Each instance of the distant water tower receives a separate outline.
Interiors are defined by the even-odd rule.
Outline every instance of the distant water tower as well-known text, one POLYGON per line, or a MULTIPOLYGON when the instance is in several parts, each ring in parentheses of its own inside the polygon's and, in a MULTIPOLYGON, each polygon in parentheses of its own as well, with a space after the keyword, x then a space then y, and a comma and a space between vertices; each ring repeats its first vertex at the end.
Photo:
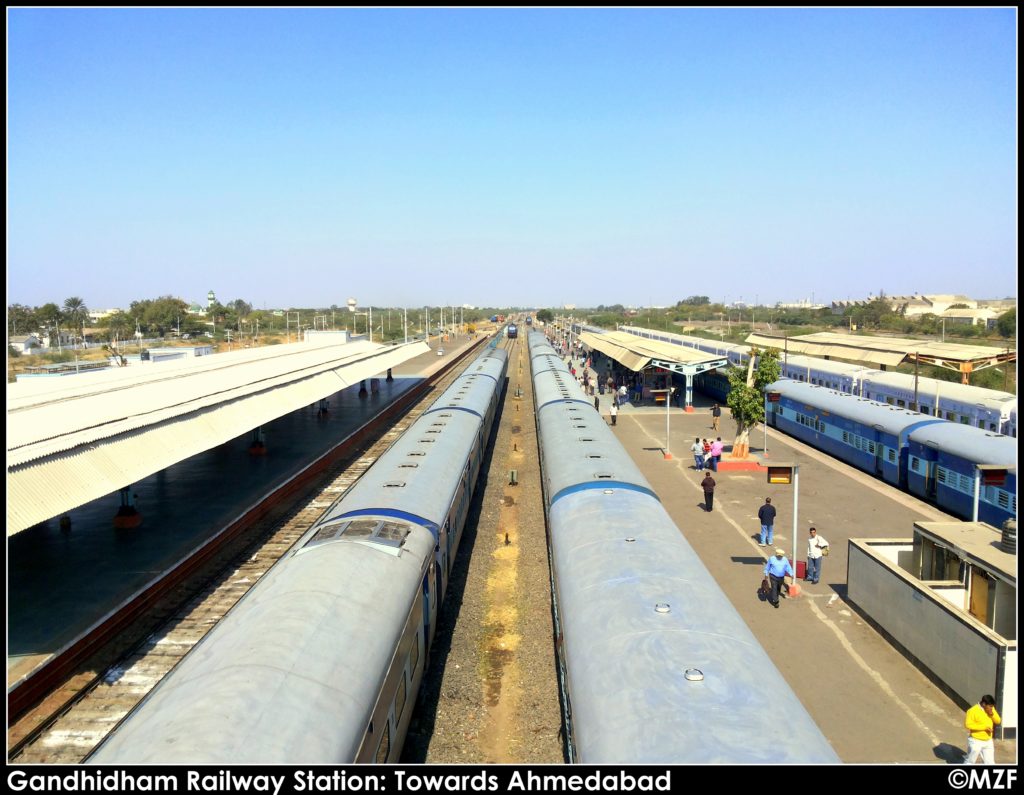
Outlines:
POLYGON ((207 297, 208 301, 208 308, 210 308, 216 303, 215 292, 211 289, 208 293, 207 297))

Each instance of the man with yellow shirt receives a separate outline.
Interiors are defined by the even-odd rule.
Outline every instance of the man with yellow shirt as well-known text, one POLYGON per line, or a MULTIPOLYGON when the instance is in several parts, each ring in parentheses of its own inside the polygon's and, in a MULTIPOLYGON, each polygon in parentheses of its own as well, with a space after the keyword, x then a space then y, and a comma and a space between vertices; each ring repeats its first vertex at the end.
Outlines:
POLYGON ((1001 723, 1001 719, 995 708, 995 701, 993 695, 984 695, 981 699, 979 705, 972 706, 966 713, 965 720, 965 728, 969 731, 968 744, 968 750, 963 760, 964 764, 975 764, 980 756, 984 764, 994 764, 994 744, 993 739, 994 725, 1001 723))

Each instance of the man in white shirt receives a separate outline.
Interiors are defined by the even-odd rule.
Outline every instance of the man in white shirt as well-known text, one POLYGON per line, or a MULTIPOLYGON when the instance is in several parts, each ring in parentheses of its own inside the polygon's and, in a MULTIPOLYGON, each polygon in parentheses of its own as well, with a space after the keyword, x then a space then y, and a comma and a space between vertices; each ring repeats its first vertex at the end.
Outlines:
POLYGON ((822 559, 823 555, 827 555, 828 543, 826 539, 818 534, 815 527, 810 527, 809 532, 807 560, 806 583, 817 584, 820 578, 822 559))

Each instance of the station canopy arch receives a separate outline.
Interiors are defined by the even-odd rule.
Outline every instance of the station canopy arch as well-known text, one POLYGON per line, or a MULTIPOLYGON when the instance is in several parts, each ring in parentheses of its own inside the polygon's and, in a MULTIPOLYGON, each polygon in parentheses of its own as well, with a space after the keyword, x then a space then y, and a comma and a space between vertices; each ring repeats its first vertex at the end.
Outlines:
POLYGON ((613 332, 599 333, 591 331, 584 331, 579 334, 579 339, 585 346, 603 353, 629 369, 638 372, 650 367, 659 368, 685 376, 686 386, 686 407, 692 406, 692 380, 697 374, 728 365, 728 359, 723 356, 662 341, 643 338, 627 332, 613 332))

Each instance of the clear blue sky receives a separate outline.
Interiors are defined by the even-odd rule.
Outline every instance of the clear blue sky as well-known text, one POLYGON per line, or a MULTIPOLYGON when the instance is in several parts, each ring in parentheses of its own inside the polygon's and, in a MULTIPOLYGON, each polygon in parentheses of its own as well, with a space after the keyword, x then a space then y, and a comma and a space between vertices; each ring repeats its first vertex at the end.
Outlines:
POLYGON ((7 254, 8 302, 32 305, 78 296, 95 310, 168 294, 197 302, 212 288, 223 302, 240 297, 259 307, 343 305, 349 296, 377 305, 664 305, 692 295, 760 303, 918 292, 994 297, 1017 294, 1017 18, 1015 9, 781 10, 478 9, 134 10, 8 9, 8 107, 7 254))

